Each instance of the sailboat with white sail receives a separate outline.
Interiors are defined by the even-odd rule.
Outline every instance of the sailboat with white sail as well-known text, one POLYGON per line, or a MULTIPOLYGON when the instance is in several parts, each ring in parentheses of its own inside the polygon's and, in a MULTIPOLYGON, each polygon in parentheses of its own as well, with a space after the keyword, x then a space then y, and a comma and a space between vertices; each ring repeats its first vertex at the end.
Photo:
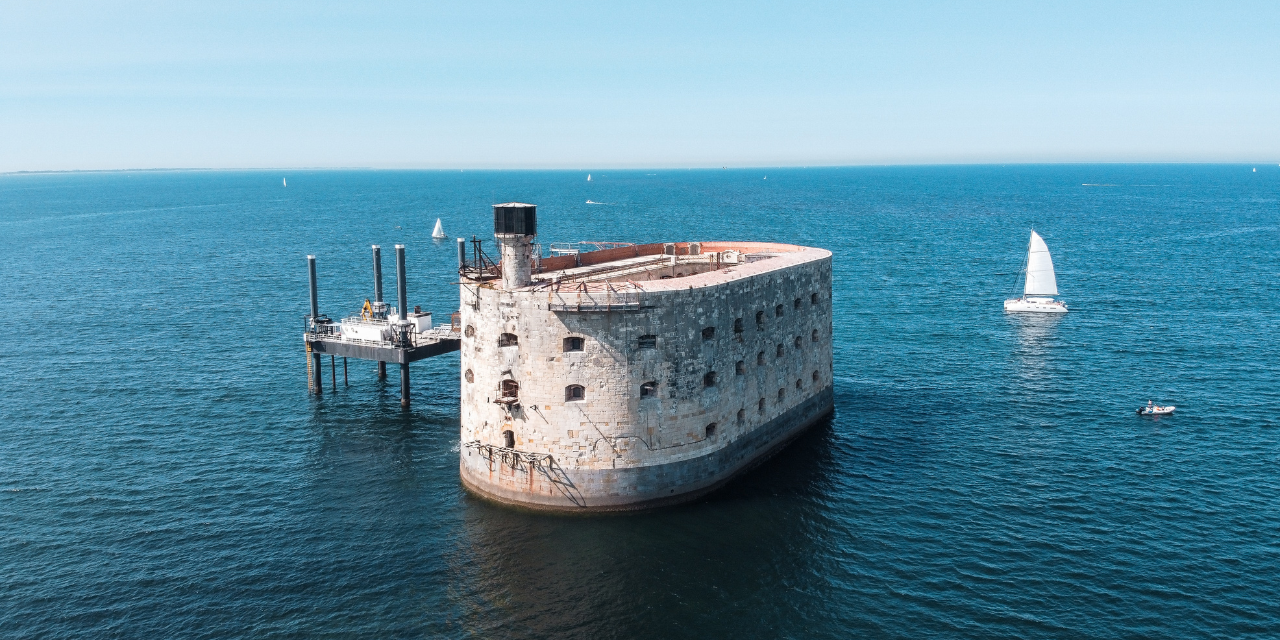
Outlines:
POLYGON ((1058 293, 1052 260, 1047 246, 1042 238, 1032 229, 1029 244, 1025 273, 1024 291, 1022 297, 1004 301, 1004 311, 1013 312, 1066 313, 1068 308, 1063 302, 1053 299, 1058 293))
POLYGON ((432 234, 432 239, 443 239, 447 237, 443 229, 441 219, 438 218, 435 224, 432 234))

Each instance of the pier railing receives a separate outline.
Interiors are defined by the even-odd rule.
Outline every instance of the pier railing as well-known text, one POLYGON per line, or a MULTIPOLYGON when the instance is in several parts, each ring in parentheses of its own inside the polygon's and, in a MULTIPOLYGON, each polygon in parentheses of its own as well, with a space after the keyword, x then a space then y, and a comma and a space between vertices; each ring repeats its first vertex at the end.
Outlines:
POLYGON ((321 341, 333 341, 373 347, 385 347, 410 348, 424 346, 448 339, 457 339, 461 328, 455 321, 448 324, 441 324, 422 332, 417 332, 412 324, 397 324, 390 321, 363 319, 357 316, 347 319, 359 321, 366 324, 383 325, 389 331, 389 340, 372 340, 351 337, 341 334, 341 323, 325 322, 311 322, 310 316, 304 316, 304 337, 308 342, 321 341))

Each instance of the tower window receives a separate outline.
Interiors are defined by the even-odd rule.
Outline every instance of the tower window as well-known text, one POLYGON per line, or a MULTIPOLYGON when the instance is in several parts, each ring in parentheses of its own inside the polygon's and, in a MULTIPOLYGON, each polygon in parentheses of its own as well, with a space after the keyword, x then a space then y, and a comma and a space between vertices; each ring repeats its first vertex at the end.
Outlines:
POLYGON ((819 301, 819 296, 817 292, 811 294, 810 299, 812 305, 817 305, 819 301))
POLYGON ((503 333, 498 337, 498 348, 518 346, 518 338, 515 334, 509 333, 503 333))
POLYGON ((763 311, 758 311, 756 314, 756 322, 758 330, 763 330, 764 326, 764 319, 765 315, 763 311))
POLYGON ((735 371, 736 375, 745 375, 745 361, 740 360, 735 363, 735 371))
POLYGON ((811 334, 811 340, 814 342, 818 342, 820 338, 819 333, 817 329, 814 329, 811 334))
POLYGON ((717 427, 717 423, 714 422, 707 425, 704 430, 705 434, 705 438, 710 438, 715 435, 717 427))
POLYGON ((656 348, 657 336, 655 335, 643 335, 638 338, 638 348, 643 349, 651 349, 656 348))
POLYGON ((504 430, 502 433, 504 441, 504 446, 509 449, 514 448, 515 444, 514 434, 512 430, 504 430))
POLYGON ((712 340, 715 336, 715 327, 711 326, 703 329, 701 333, 703 340, 712 340))
POLYGON ((576 401, 580 401, 585 399, 585 388, 581 385, 570 385, 565 388, 565 402, 576 401))
POLYGON ((757 356, 757 365, 765 365, 765 351, 760 351, 757 356))
POLYGON ((737 423, 740 425, 744 424, 745 420, 745 409, 741 409, 737 412, 736 419, 737 423))
POLYGON ((802 346, 802 338, 799 336, 795 336, 794 341, 793 339, 794 346, 798 351, 802 346))
POLYGON ((783 344, 779 343, 776 348, 776 355, 780 358, 784 356, 785 352, 783 344))
POLYGON ((585 342, 583 337, 568 337, 563 340, 563 352, 572 352, 583 351, 585 342))
POLYGON ((775 317, 782 317, 784 314, 784 306, 780 304, 775 307, 775 317))
POLYGON ((782 403, 785 398, 785 388, 779 388, 777 398, 778 403, 782 403))
POLYGON ((712 371, 705 374, 703 379, 704 387, 714 387, 717 382, 717 372, 712 371))
POLYGON ((820 375, 819 377, 819 373, 816 369, 812 374, 812 382, 815 384, 819 383, 820 375))
POLYGON ((765 413, 766 403, 765 398, 761 397, 758 402, 758 412, 762 414, 765 413))
POLYGON ((743 324, 743 318, 737 318, 734 322, 733 330, 736 335, 744 332, 743 324))
POLYGON ((800 298, 796 298, 793 303, 793 309, 797 310, 797 311, 801 309, 802 303, 802 299, 800 298))
POLYGON ((657 397, 657 382, 655 381, 644 382, 640 387, 640 397, 644 398, 649 397, 657 397))
POLYGON ((801 390, 802 388, 802 381, 801 379, 797 379, 795 383, 795 386, 797 390, 801 390))

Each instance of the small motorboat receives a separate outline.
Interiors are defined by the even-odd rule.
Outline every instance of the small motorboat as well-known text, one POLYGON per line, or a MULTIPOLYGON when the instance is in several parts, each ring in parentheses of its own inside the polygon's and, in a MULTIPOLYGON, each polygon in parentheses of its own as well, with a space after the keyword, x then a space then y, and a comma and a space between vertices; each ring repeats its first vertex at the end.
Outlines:
POLYGON ((1139 407, 1137 410, 1137 414, 1142 415, 1168 415, 1173 413, 1176 407, 1172 405, 1163 406, 1159 405, 1154 405, 1150 400, 1147 406, 1139 407))

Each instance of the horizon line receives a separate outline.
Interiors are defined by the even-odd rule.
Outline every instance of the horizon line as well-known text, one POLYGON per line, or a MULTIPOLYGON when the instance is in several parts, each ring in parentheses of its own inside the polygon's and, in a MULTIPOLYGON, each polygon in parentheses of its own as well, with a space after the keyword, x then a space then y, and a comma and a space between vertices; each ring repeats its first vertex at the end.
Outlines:
POLYGON ((1251 161, 1067 161, 1051 162, 920 162, 884 163, 744 165, 639 166, 547 167, 500 166, 494 167, 479 166, 428 167, 319 166, 271 167, 167 167, 100 169, 48 169, 1 171, 2 176, 81 173, 203 172, 230 172, 307 171, 311 172, 334 171, 425 171, 448 172, 483 171, 490 172, 523 171, 634 171, 657 170, 675 171, 706 170, 799 169, 820 168, 824 169, 847 168, 1026 166, 1158 165, 1193 165, 1244 166, 1267 165, 1277 161, 1251 161))

